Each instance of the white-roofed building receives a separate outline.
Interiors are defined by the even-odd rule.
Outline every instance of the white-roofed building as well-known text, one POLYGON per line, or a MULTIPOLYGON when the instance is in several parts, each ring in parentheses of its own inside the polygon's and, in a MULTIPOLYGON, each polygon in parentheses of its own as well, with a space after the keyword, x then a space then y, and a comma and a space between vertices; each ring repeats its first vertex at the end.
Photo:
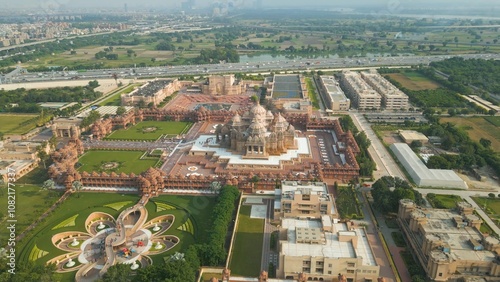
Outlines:
POLYGON ((325 226, 325 217, 320 220, 310 220, 286 218, 282 220, 282 227, 280 231, 280 238, 286 238, 286 240, 280 240, 280 261, 276 276, 288 279, 297 279, 300 272, 304 274, 313 281, 335 281, 339 273, 344 274, 348 281, 376 281, 379 276, 380 268, 377 264, 364 230, 360 228, 350 228, 344 223, 334 223, 330 222, 325 226))
POLYGON ((406 143, 393 143, 390 147, 398 160, 404 167, 417 186, 432 187, 458 188, 463 189, 467 189, 468 187, 464 180, 461 179, 453 170, 433 169, 429 169, 415 153, 411 149, 406 143))
POLYGON ((347 98, 336 79, 332 76, 320 76, 322 84, 323 92, 325 93, 325 97, 327 101, 327 106, 330 110, 335 111, 345 111, 349 110, 350 106, 350 99, 347 98))

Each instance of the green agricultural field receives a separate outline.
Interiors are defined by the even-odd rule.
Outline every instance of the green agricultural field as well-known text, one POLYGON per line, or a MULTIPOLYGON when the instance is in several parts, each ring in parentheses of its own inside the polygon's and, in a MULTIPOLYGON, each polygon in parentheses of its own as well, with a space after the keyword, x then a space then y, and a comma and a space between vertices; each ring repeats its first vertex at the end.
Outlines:
POLYGON ((236 275, 251 277, 253 276, 261 270, 261 264, 263 237, 264 221, 263 219, 250 219, 251 206, 242 206, 240 210, 238 227, 237 228, 235 240, 233 247, 233 252, 231 256, 230 267, 231 271, 236 275))
POLYGON ((500 116, 488 116, 483 118, 486 120, 497 127, 500 127, 500 116))
POLYGON ((477 142, 482 138, 487 139, 491 141, 491 147, 495 152, 500 152, 500 130, 494 125, 489 121, 482 117, 444 117, 439 119, 441 123, 449 122, 454 124, 465 129, 471 139, 477 142))
POLYGON ((441 85, 417 72, 403 72, 401 73, 396 73, 388 74, 389 77, 395 80, 401 84, 404 88, 411 90, 417 90, 436 89, 442 86, 441 85))
MULTIPOLYGON (((40 186, 30 185, 21 185, 19 184, 14 187, 15 191, 16 208, 15 219, 17 220, 16 229, 17 234, 19 234, 24 230, 35 220, 41 215, 58 200, 62 193, 53 191, 41 190, 40 186)), ((8 238, 8 234, 6 218, 7 214, 7 193, 6 188, 1 187, 0 190, 0 198, 2 199, 0 202, 0 238, 8 238)))
MULTIPOLYGON (((27 262, 31 254, 35 263, 44 263, 58 255, 64 254, 64 252, 54 247, 51 241, 52 236, 60 232, 73 231, 85 231, 84 223, 89 214, 96 211, 108 213, 116 218, 123 210, 135 204, 140 198, 136 195, 113 194, 91 193, 79 193, 79 195, 72 195, 53 213, 30 234, 18 244, 18 262, 27 262), (53 229, 69 219, 74 219, 75 225, 53 229), (121 208, 117 210, 110 208, 115 204, 120 204, 121 208), (32 254, 39 254, 34 256, 32 254)), ((210 212, 216 201, 215 197, 174 196, 162 195, 147 203, 148 221, 160 215, 172 214, 176 217, 172 225, 164 234, 177 236, 180 240, 179 244, 167 252, 156 256, 152 256, 153 263, 163 262, 163 257, 169 256, 177 252, 184 252, 192 243, 206 243, 207 234, 212 224, 210 220, 210 212), (192 221, 194 235, 177 229, 188 220, 192 221), (156 211, 156 203, 164 203, 175 208, 173 209, 156 211)), ((74 273, 67 277, 73 277, 74 273)))
POLYGON ((158 139, 162 135, 176 135, 186 133, 193 124, 189 122, 161 121, 144 121, 137 124, 126 129, 120 129, 113 132, 105 139, 108 140, 138 140, 153 141, 158 139))
POLYGON ((23 134, 27 132, 36 127, 37 118, 36 120, 37 115, 29 114, 0 114, 0 133, 7 134, 23 134))
POLYGON ((79 162, 81 165, 77 170, 91 172, 93 171, 110 173, 112 172, 119 173, 123 172, 128 174, 134 172, 132 173, 138 174, 145 171, 150 167, 154 167, 158 160, 149 156, 147 159, 139 159, 145 153, 141 151, 102 151, 88 151, 80 157, 79 162))

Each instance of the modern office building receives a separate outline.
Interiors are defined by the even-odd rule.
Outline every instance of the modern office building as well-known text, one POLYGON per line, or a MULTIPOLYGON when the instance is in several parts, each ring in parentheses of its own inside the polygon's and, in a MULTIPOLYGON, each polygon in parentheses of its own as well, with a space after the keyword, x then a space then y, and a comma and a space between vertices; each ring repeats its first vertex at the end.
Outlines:
POLYGON ((381 108, 381 102, 382 98, 380 94, 376 91, 362 79, 359 73, 355 72, 347 71, 342 71, 341 77, 340 84, 342 88, 352 100, 354 105, 360 110, 366 110, 377 109, 377 110, 381 108))
POLYGON ((329 109, 333 111, 345 111, 349 110, 350 106, 350 99, 347 98, 336 79, 332 76, 320 76, 321 84, 326 104, 329 109))
POLYGON ((382 108, 389 110, 407 110, 409 107, 408 100, 408 96, 396 87, 374 70, 368 72, 361 72, 361 77, 375 90, 382 96, 382 108))
POLYGON ((500 259, 498 255, 500 248, 500 241, 493 236, 483 235, 480 231, 482 220, 474 213, 474 209, 468 202, 459 202, 456 209, 450 210, 424 208, 417 206, 412 200, 404 199, 399 203, 398 221, 406 238, 424 269, 428 277, 434 281, 500 281, 500 259))
POLYGON ((325 183, 321 182, 304 182, 300 183, 295 181, 281 181, 281 189, 276 189, 275 195, 276 195, 274 207, 275 209, 275 218, 310 218, 320 219, 322 216, 337 217, 334 204, 333 196, 329 194, 325 183))

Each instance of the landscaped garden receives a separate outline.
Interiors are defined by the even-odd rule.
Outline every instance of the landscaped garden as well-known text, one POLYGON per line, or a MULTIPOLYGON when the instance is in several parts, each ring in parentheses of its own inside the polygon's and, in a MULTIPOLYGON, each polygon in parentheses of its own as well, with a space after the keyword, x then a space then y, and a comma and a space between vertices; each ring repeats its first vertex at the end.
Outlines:
POLYGON ((445 195, 430 193, 428 194, 427 195, 427 199, 432 206, 432 207, 440 209, 448 209, 455 208, 457 203, 463 201, 463 200, 460 196, 454 195, 445 195))
POLYGON ((102 151, 87 151, 81 156, 78 163, 81 165, 78 169, 80 171, 93 172, 91 171, 111 173, 112 172, 119 173, 123 172, 128 174, 134 172, 132 173, 138 174, 147 170, 148 168, 153 167, 158 163, 159 159, 149 156, 146 158, 140 159, 146 152, 138 151, 102 151))
POLYGON ((153 141, 158 139, 163 135, 177 135, 186 133, 189 129, 193 123, 187 122, 165 121, 144 121, 137 124, 126 129, 120 129, 113 132, 105 139, 108 140, 138 140, 153 141))
POLYGON ((351 219, 362 218, 363 216, 361 211, 359 202, 357 198, 354 190, 352 186, 346 187, 336 187, 336 207, 341 217, 342 218, 351 219))
MULTIPOLYGON (((55 247, 51 240, 54 235, 67 231, 86 232, 85 221, 92 212, 104 212, 115 218, 125 209, 136 204, 139 199, 137 195, 108 194, 92 193, 80 193, 80 196, 71 196, 62 204, 53 213, 18 244, 18 261, 23 262, 30 261, 43 264, 57 256, 65 254, 63 250, 55 247)), ((211 227, 210 212, 215 205, 216 197, 203 197, 162 195, 151 200, 146 205, 149 220, 162 215, 174 215, 175 219, 165 234, 178 237, 180 241, 175 247, 160 255, 150 255, 154 263, 163 263, 163 257, 167 257, 177 252, 185 252, 192 243, 206 243, 208 239, 207 235, 211 227)), ((73 272, 63 277, 67 279, 73 279, 75 272, 73 272)))
POLYGON ((233 246, 232 254, 231 255, 230 268, 233 274, 249 277, 253 277, 261 271, 261 264, 263 239, 264 219, 254 219, 250 218, 251 210, 251 206, 241 206, 239 216, 239 221, 233 246))
MULTIPOLYGON (((500 198, 488 197, 471 197, 483 210, 490 218, 496 225, 500 227, 500 198)), ((486 224, 484 222, 481 226, 481 227, 486 224)))
MULTIPOLYGON (((39 186, 33 185, 15 185, 15 194, 17 206, 15 215, 17 220, 16 225, 16 231, 18 235, 24 230, 37 218, 41 215, 61 197, 61 192, 42 190, 39 186)), ((0 201, 0 238, 8 238, 9 229, 6 228, 8 224, 5 219, 7 210, 7 192, 6 188, 0 188, 0 198, 5 200, 0 201)))

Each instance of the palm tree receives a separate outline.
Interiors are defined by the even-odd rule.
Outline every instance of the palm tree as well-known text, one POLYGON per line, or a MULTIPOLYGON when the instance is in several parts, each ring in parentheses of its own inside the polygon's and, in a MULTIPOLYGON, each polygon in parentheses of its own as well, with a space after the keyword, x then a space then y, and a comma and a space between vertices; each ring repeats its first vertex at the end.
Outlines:
POLYGON ((113 73, 112 76, 112 78, 116 81, 114 82, 118 85, 117 81, 118 77, 118 74, 117 73, 113 73))
POLYGON ((83 188, 83 184, 79 181, 74 181, 72 184, 72 190, 77 193, 78 197, 77 195, 78 199, 80 196, 78 192, 83 188))

